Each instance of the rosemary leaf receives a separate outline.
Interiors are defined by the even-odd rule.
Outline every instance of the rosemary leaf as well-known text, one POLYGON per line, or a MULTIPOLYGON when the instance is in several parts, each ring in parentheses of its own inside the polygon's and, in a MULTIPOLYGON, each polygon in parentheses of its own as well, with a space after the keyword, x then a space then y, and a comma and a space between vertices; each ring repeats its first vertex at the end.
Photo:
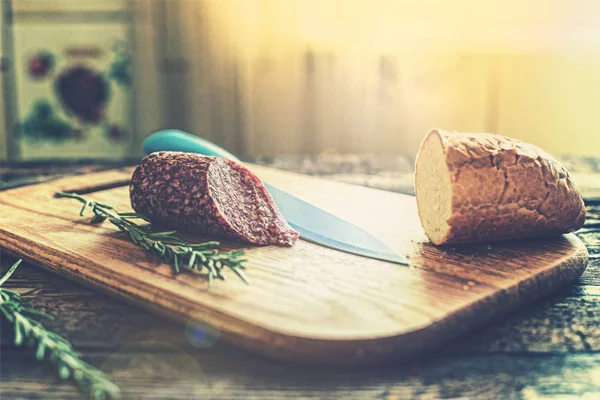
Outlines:
POLYGON ((118 215, 123 218, 142 219, 148 222, 150 222, 149 218, 141 214, 133 212, 119 212, 118 215))
POLYGON ((15 334, 14 343, 15 345, 20 346, 23 342, 23 337, 21 325, 17 324, 17 318, 15 317, 14 319, 15 323, 15 327, 14 336, 15 334))
POLYGON ((194 250, 191 254, 191 255, 188 262, 188 268, 193 269, 194 263, 195 263, 196 255, 197 254, 194 250))
POLYGON ((94 215, 90 221, 90 224, 94 224, 103 222, 105 219, 106 218, 100 215, 96 214, 97 215, 94 215))
POLYGON ((166 248, 165 244, 161 242, 155 241, 153 245, 154 249, 156 249, 160 255, 161 256, 163 256, 165 254, 166 248))
POLYGON ((174 257, 174 268, 176 273, 178 273, 180 272, 179 263, 179 256, 178 258, 176 254, 174 257))
POLYGON ((248 278, 245 275, 240 268, 236 267, 231 267, 234 272, 246 283, 248 284, 249 282, 248 278))
POLYGON ((173 271, 177 274, 183 271, 190 273, 203 271, 206 267, 205 275, 210 285, 215 277, 224 280, 223 270, 224 266, 234 271, 245 283, 250 282, 240 270, 244 269, 244 249, 222 252, 217 249, 220 243, 216 241, 212 241, 201 243, 187 243, 177 236, 177 231, 173 230, 156 232, 152 230, 152 225, 139 225, 131 220, 139 219, 150 223, 148 216, 132 212, 116 212, 113 206, 87 199, 75 193, 60 192, 54 195, 59 198, 69 198, 77 200, 84 205, 79 214, 83 216, 84 211, 88 208, 94 213, 89 223, 99 223, 107 220, 121 230, 128 233, 130 238, 133 243, 156 255, 172 267, 173 271))
POLYGON ((212 281, 212 277, 213 277, 218 274, 217 273, 215 269, 214 264, 211 259, 207 264, 207 267, 209 271, 209 279, 210 283, 212 281))
POLYGON ((121 399, 120 388, 114 384, 107 375, 81 360, 80 356, 66 340, 55 333, 48 330, 39 322, 31 317, 37 315, 48 316, 26 307, 23 303, 20 295, 10 290, 1 287, 17 268, 22 260, 18 260, 0 280, 0 313, 13 328, 14 332, 14 345, 19 346, 26 345, 35 349, 35 356, 38 361, 48 360, 56 364, 59 377, 64 380, 74 376, 78 378, 74 380, 81 391, 89 393, 93 398, 102 399, 121 399))
MULTIPOLYGON (((9 270, 0 280, 0 286, 2 286, 12 275, 18 267, 22 261, 20 258, 9 270)), ((17 295, 15 292, 6 290, 8 291, 7 292, 13 295, 17 295)))
POLYGON ((36 351, 36 358, 38 361, 42 361, 44 359, 45 355, 45 344, 42 342, 40 342, 36 351))
POLYGON ((84 214, 84 212, 88 205, 88 202, 85 202, 80 211, 80 216, 83 216, 84 214))
POLYGON ((153 233, 152 232, 151 236, 153 239, 168 238, 172 238, 172 235, 176 234, 177 231, 173 230, 174 231, 169 231, 153 233))
POLYGON ((110 205, 104 203, 96 202, 95 203, 95 204, 104 208, 111 209, 112 209, 114 208, 110 205))
MULTIPOLYGON (((190 247, 196 250, 204 250, 218 245, 220 243, 218 242, 213 241, 209 242, 204 242, 206 243, 187 245, 190 247)), ((239 251, 240 250, 236 250, 231 252, 232 255, 239 251)), ((243 250, 240 251, 243 253, 243 250)))

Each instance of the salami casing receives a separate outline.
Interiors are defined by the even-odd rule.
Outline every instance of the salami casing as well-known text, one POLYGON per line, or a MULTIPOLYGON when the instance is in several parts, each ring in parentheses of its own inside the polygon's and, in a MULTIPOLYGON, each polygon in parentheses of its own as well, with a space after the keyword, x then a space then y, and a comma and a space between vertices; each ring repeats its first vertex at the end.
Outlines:
POLYGON ((273 244, 291 246, 297 241, 298 233, 292 229, 283 217, 264 185, 255 174, 239 163, 227 159, 180 152, 156 152, 145 157, 133 173, 130 185, 130 197, 132 208, 137 212, 148 216, 153 222, 164 226, 192 232, 211 234, 262 245, 273 244))

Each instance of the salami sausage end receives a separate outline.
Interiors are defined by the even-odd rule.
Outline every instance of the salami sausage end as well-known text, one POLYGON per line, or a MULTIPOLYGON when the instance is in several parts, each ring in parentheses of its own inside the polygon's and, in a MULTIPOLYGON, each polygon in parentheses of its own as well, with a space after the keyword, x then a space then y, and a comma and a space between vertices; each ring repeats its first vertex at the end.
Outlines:
POLYGON ((157 152, 146 156, 134 172, 130 186, 130 196, 132 208, 137 212, 147 215, 151 220, 164 226, 188 231, 216 235, 261 245, 273 244, 285 246, 295 245, 299 235, 289 225, 280 212, 264 185, 256 175, 241 164, 227 159, 180 152, 157 152))

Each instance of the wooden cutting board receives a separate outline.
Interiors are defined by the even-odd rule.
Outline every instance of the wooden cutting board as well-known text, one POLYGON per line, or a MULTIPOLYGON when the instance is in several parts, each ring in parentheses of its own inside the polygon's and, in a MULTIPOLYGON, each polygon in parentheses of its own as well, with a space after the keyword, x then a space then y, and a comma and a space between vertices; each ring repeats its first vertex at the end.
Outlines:
POLYGON ((50 270, 182 322, 201 321, 210 325, 212 334, 265 355, 300 362, 348 365, 372 363, 409 356, 429 349, 577 279, 585 271, 588 255, 583 243, 573 234, 550 239, 457 246, 436 247, 428 243, 420 225, 414 197, 323 180, 268 168, 249 165, 261 178, 368 230, 410 259, 410 267, 360 257, 326 248, 301 240, 293 248, 237 246, 247 248, 247 273, 252 285, 245 285, 231 273, 227 281, 217 281, 209 290, 204 278, 182 274, 174 277, 169 266, 144 253, 108 222, 93 226, 88 224, 89 218, 79 217, 80 203, 70 199, 57 199, 52 196, 56 191, 76 191, 90 198, 114 205, 120 211, 130 211, 127 183, 133 169, 117 170, 69 178, 48 183, 0 192, 0 246, 50 270))

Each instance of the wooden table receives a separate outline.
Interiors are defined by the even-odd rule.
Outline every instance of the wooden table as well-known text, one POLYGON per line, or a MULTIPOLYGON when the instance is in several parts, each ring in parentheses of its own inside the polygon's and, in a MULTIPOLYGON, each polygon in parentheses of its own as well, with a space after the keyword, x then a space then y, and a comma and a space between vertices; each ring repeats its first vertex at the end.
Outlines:
MULTIPOLYGON (((211 346, 194 347, 186 334, 186 328, 94 291, 77 285, 29 264, 23 264, 6 286, 19 291, 32 288, 42 289, 30 299, 32 307, 56 317, 46 325, 67 337, 90 363, 108 372, 120 386, 128 399, 285 399, 337 399, 366 398, 389 399, 423 398, 500 399, 600 399, 600 159, 575 158, 561 159, 576 176, 580 176, 589 215, 586 226, 577 234, 589 248, 590 260, 588 268, 576 285, 567 288, 414 360, 376 368, 350 370, 304 367, 272 362, 217 340, 211 346)), ((322 155, 310 157, 259 157, 249 161, 359 184, 402 192, 412 192, 412 160, 401 157, 383 157, 322 155)), ((0 373, 0 396, 4 399, 62 399, 85 398, 71 384, 58 381, 53 366, 35 361, 32 351, 13 347, 11 331, 2 326, 0 373)), ((81 173, 106 168, 115 165, 73 163, 69 165, 4 165, 1 176, 4 188, 69 173, 81 173)), ((16 260, 4 252, 1 261, 2 273, 16 260)))

